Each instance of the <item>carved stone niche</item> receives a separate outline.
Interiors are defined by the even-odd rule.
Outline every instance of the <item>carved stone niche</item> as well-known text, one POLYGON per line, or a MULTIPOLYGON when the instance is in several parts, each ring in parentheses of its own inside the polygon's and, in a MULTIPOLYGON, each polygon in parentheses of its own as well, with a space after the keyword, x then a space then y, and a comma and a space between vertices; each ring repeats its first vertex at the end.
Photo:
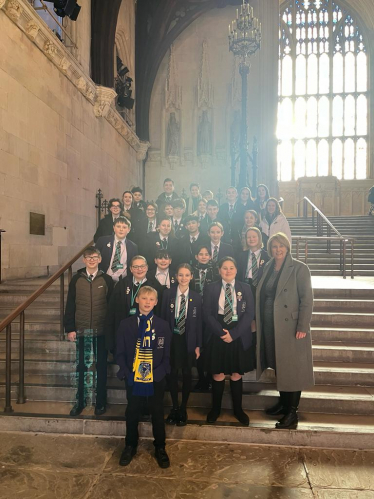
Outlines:
POLYGON ((334 216, 339 215, 340 191, 340 181, 334 176, 329 177, 303 177, 298 179, 297 183, 298 199, 301 200, 306 196, 327 216, 334 216))

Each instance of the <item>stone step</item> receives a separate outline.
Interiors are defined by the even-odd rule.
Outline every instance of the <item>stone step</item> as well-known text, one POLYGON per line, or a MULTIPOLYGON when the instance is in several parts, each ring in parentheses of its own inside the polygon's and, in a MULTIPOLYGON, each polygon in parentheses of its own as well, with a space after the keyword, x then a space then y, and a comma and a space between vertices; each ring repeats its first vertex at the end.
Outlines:
MULTIPOLYGON (((313 283, 313 287, 314 297, 318 299, 326 298, 329 299, 337 299, 341 300, 350 299, 365 299, 372 299, 374 295, 374 287, 360 288, 352 288, 348 287, 344 288, 326 288, 328 287, 321 288, 322 283, 321 285, 318 281, 313 283)), ((356 285, 356 282, 359 286, 359 281, 354 281, 356 285)), ((341 280, 344 283, 348 282, 342 279, 341 279, 341 280)), ((351 281, 347 281, 351 284, 351 281)))
POLYGON ((312 321, 312 327, 324 327, 328 326, 335 327, 342 327, 346 328, 350 327, 357 328, 369 328, 373 326, 373 313, 361 313, 345 312, 334 313, 328 312, 313 312, 312 321))
MULTIPOLYGON (((241 427, 233 415, 232 411, 222 410, 219 420, 213 425, 206 424, 207 409, 188 408, 188 425, 184 427, 166 426, 166 434, 168 441, 181 440, 236 443, 258 445, 293 446, 307 448, 325 448, 363 450, 374 450, 374 427, 371 416, 309 413, 299 411, 299 424, 297 430, 278 430, 274 428, 276 418, 269 417, 262 411, 247 411, 250 418, 250 427, 241 427)), ((92 405, 87 406, 79 417, 73 418, 68 416, 72 405, 64 402, 29 402, 25 404, 13 404, 14 414, 10 416, 0 413, 0 431, 18 431, 38 433, 63 434, 117 437, 123 438, 126 432, 125 413, 126 406, 112 404, 108 405, 106 414, 98 418, 94 416, 94 409, 92 405)), ((141 438, 153 439, 150 420, 143 420, 139 425, 139 434, 141 438)), ((165 418, 171 409, 165 406, 165 418)))
MULTIPOLYGON (((342 276, 342 272, 338 270, 329 270, 311 269, 311 275, 314 276, 318 276, 333 277, 342 276)), ((369 277, 374 276, 374 271, 372 270, 358 270, 360 271, 355 271, 354 275, 357 277, 360 276, 365 276, 369 277)), ((347 272, 347 278, 350 278, 350 276, 347 272)))
MULTIPOLYGON (((43 323, 53 321, 55 324, 60 317, 60 312, 59 308, 43 307, 38 307, 31 305, 25 312, 25 320, 30 321, 34 323, 43 323)), ((0 320, 5 319, 12 311, 13 313, 14 308, 4 307, 0 307, 0 320)), ((19 322, 19 315, 13 322, 19 322)))
POLYGON ((331 343, 338 342, 340 345, 340 342, 351 342, 353 343, 358 342, 366 344, 374 344, 374 329, 345 328, 341 327, 339 328, 325 327, 312 327, 312 335, 313 341, 320 342, 327 342, 331 343))
POLYGON ((325 343, 313 342, 313 360, 315 361, 347 363, 368 363, 370 364, 374 363, 374 344, 372 345, 356 343, 357 344, 352 343, 328 344, 325 343))
MULTIPOLYGON (((328 414, 349 414, 374 415, 374 392, 362 387, 346 387, 316 386, 313 390, 304 391, 300 404, 300 411, 328 414)), ((67 387, 30 386, 26 385, 25 390, 27 400, 70 402, 74 401, 76 392, 75 388, 67 387)), ((243 393, 243 410, 262 410, 277 402, 278 392, 272 388, 257 393, 243 393)), ((205 393, 192 392, 189 399, 189 407, 210 408, 211 399, 205 393)), ((108 404, 126 404, 126 391, 122 388, 108 388, 108 404)), ((232 409, 231 396, 227 384, 222 402, 222 409, 232 409)), ((4 386, 0 384, 0 398, 4 398, 4 386)), ((13 387, 12 398, 17 399, 17 387, 13 387)), ((170 395, 166 393, 166 405, 171 406, 170 395)), ((94 401, 93 390, 91 396, 94 401)))
MULTIPOLYGON (((26 301, 29 296, 23 293, 12 294, 14 293, 0 293, 0 306, 3 307, 13 306, 15 308, 26 301)), ((45 293, 36 299, 30 307, 35 308, 49 306, 58 307, 60 302, 60 296, 56 294, 50 294, 45 293)))
POLYGON ((314 309, 313 307, 314 312, 328 310, 333 312, 342 310, 349 311, 359 311, 374 312, 374 300, 364 299, 338 299, 314 298, 314 309))

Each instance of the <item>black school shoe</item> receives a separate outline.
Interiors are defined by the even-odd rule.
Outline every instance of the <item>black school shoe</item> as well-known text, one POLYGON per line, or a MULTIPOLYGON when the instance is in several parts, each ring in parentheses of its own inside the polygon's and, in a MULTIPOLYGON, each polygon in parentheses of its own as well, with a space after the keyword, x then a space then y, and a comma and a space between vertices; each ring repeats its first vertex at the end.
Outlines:
POLYGON ((128 466, 132 460, 132 459, 135 455, 137 451, 137 447, 129 446, 131 445, 126 445, 122 453, 119 461, 119 465, 124 466, 128 466))
POLYGON ((70 412, 70 416, 74 417, 80 415, 82 411, 83 411, 86 406, 86 404, 82 404, 76 403, 73 407, 70 412))
POLYGON ((177 426, 184 426, 187 424, 187 420, 188 418, 186 410, 179 410, 179 413, 177 423, 176 421, 177 426))
POLYGON ((156 447, 155 452, 155 457, 159 466, 159 467, 164 469, 169 467, 170 465, 170 461, 168 456, 164 447, 156 447))
POLYGON ((172 409, 166 419, 166 424, 172 425, 176 425, 179 419, 179 409, 172 409))

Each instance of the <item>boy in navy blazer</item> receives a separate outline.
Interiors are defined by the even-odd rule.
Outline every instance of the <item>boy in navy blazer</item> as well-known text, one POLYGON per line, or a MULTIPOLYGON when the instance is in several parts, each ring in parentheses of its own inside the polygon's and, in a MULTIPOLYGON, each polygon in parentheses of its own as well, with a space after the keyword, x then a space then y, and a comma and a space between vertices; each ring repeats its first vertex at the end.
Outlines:
POLYGON ((126 237, 131 229, 131 222, 125 217, 120 217, 116 218, 113 224, 114 235, 100 237, 96 243, 96 248, 98 248, 102 256, 102 260, 99 266, 99 269, 111 276, 114 281, 118 281, 120 277, 125 277, 127 273, 128 262, 130 262, 132 258, 138 254, 138 248, 136 244, 131 241, 126 237))
POLYGON ((128 392, 128 404, 126 412, 126 432, 125 447, 121 455, 119 464, 126 467, 131 461, 137 450, 138 440, 138 425, 144 403, 148 401, 152 422, 156 460, 161 468, 166 468, 171 465, 165 449, 165 428, 163 402, 165 386, 165 377, 170 371, 170 352, 171 332, 167 322, 154 315, 153 310, 157 302, 157 291, 149 286, 145 286, 140 289, 136 299, 139 308, 136 314, 122 321, 117 332, 116 345, 116 362, 120 368, 116 376, 121 380, 126 380, 126 385, 128 392))

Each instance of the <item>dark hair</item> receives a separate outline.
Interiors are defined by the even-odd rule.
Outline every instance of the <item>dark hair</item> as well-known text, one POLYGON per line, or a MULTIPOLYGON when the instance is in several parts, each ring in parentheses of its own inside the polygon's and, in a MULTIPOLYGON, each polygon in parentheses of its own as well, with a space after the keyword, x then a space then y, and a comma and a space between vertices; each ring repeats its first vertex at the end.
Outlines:
POLYGON ((180 198, 173 200, 171 203, 173 207, 173 209, 176 208, 186 209, 186 203, 184 199, 183 198, 180 198))
POLYGON ((240 189, 240 196, 241 194, 244 190, 248 190, 249 192, 249 199, 252 199, 252 195, 251 190, 249 187, 246 186, 240 189))
POLYGON ((160 225, 162 221, 166 220, 166 221, 170 222, 171 226, 173 227, 172 221, 171 221, 170 217, 169 217, 166 215, 162 215, 158 218, 157 223, 157 225, 160 225))
POLYGON ((164 184, 167 182, 172 182, 173 186, 174 185, 174 181, 170 178, 166 178, 163 183, 164 184))
POLYGON ((255 217, 256 223, 257 224, 259 224, 260 220, 258 213, 254 210, 247 210, 244 212, 243 219, 244 219, 246 214, 249 213, 250 213, 255 217))
POLYGON ((169 250, 161 249, 157 251, 155 255, 155 259, 161 259, 163 258, 168 259, 172 259, 172 255, 167 251, 169 250))
POLYGON ((134 187, 131 189, 131 193, 133 194, 137 192, 141 193, 142 194, 143 194, 143 190, 139 187, 134 187))
POLYGON ((202 249, 206 249, 211 257, 211 247, 207 245, 200 245, 196 251, 195 255, 197 256, 199 254, 202 249))
POLYGON ((118 198, 111 198, 108 203, 108 209, 109 211, 112 206, 114 202, 118 202, 120 205, 120 210, 123 211, 123 205, 122 201, 118 198))
POLYGON ((227 256, 219 260, 218 264, 218 268, 221 269, 221 268, 226 261, 229 261, 232 262, 235 266, 237 270, 237 264, 235 259, 231 257, 227 256))
POLYGON ((200 185, 197 183, 194 182, 190 184, 189 188, 191 191, 191 188, 195 186, 199 188, 197 189, 200 189, 200 185))
POLYGON ((121 223, 126 224, 131 230, 131 223, 129 219, 127 217, 123 216, 119 216, 119 217, 115 219, 113 223, 113 227, 119 223, 121 223))
POLYGON ((265 212, 268 213, 267 210, 268 203, 271 201, 275 203, 276 206, 276 210, 274 216, 278 216, 281 212, 282 214, 282 210, 280 206, 279 201, 275 198, 271 197, 267 199, 265 207, 265 212))
POLYGON ((94 246, 90 246, 84 250, 83 257, 85 257, 91 255, 96 254, 100 257, 101 257, 101 253, 99 249, 98 249, 94 246))
POLYGON ((270 197, 269 191, 268 187, 264 184, 259 184, 256 189, 256 199, 259 199, 258 190, 261 186, 262 187, 265 189, 266 193, 265 200, 268 200, 270 197))
POLYGON ((122 197, 122 201, 124 196, 127 192, 128 193, 131 194, 132 200, 131 205, 132 205, 134 201, 133 194, 131 191, 127 190, 123 192, 122 197))
POLYGON ((195 215, 187 215, 189 216, 185 217, 184 221, 184 225, 188 224, 189 222, 194 221, 199 222, 199 217, 195 215))
POLYGON ((148 202, 147 204, 146 202, 146 208, 147 210, 149 206, 152 206, 155 210, 156 214, 158 210, 158 208, 157 204, 152 202, 148 202))
POLYGON ((182 263, 178 265, 176 269, 176 276, 181 268, 185 268, 189 270, 192 275, 193 273, 193 269, 190 264, 186 263, 182 263))
POLYGON ((208 200, 207 203, 207 207, 210 206, 214 206, 219 208, 218 202, 214 199, 210 200, 208 200))

